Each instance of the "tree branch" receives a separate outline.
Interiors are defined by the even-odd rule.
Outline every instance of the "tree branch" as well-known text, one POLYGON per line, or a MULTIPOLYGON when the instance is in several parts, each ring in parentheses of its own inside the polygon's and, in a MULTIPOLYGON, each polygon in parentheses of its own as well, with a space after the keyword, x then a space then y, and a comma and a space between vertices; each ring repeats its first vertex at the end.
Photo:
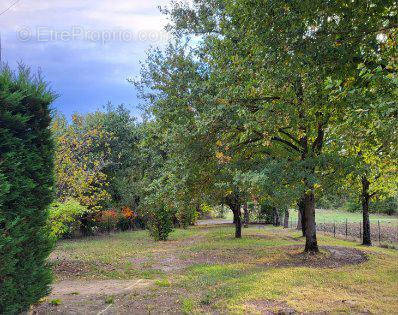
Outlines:
POLYGON ((287 128, 280 128, 278 131, 288 137, 295 142, 295 143, 300 144, 299 140, 297 139, 289 133, 284 130, 285 129, 287 128))
POLYGON ((279 137, 275 137, 277 136, 273 137, 272 136, 271 141, 281 142, 280 143, 284 144, 289 147, 300 153, 301 153, 301 152, 300 148, 288 141, 279 137))

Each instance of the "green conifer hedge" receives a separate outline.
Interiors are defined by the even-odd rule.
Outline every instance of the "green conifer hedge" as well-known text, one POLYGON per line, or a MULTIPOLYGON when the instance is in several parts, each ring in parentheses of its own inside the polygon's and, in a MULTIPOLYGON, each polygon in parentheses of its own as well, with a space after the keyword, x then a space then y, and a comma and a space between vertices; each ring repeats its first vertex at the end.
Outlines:
POLYGON ((51 120, 51 112, 50 105, 55 97, 41 78, 30 76, 30 72, 26 67, 21 67, 16 75, 6 67, 1 67, 0 72, 0 314, 15 314, 27 310, 29 306, 48 294, 52 278, 50 269, 46 264, 46 260, 51 251, 53 244, 46 225, 48 214, 48 205, 52 202, 53 176, 53 162, 54 148, 51 134, 49 127, 51 120))

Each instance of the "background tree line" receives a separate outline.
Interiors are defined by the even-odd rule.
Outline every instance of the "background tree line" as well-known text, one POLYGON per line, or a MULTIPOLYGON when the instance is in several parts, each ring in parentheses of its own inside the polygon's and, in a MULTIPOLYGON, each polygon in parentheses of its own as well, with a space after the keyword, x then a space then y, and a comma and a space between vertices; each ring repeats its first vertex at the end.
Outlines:
POLYGON ((176 1, 163 11, 172 20, 168 28, 174 36, 165 49, 152 49, 143 65, 140 78, 131 81, 138 91, 146 116, 139 124, 123 106, 117 107, 108 106, 105 110, 85 115, 75 115, 70 123, 60 116, 56 118, 52 126, 56 139, 56 194, 60 202, 75 199, 87 210, 79 218, 80 231, 86 234, 119 226, 134 226, 135 222, 125 225, 121 209, 130 209, 134 214, 129 217, 150 228, 156 239, 165 239, 174 225, 189 226, 206 206, 226 205, 233 211, 237 237, 241 237, 241 208, 255 200, 260 208, 269 210, 272 216, 282 217, 288 208, 297 207, 306 242, 306 251, 317 252, 315 207, 337 199, 340 206, 363 211, 364 244, 370 244, 369 211, 377 209, 391 213, 395 212, 397 189, 397 135, 396 128, 397 106, 397 87, 396 2, 368 1, 360 5, 354 2, 326 4, 322 1, 306 1, 286 3, 282 1, 263 2, 203 1, 197 0, 190 4, 176 1))

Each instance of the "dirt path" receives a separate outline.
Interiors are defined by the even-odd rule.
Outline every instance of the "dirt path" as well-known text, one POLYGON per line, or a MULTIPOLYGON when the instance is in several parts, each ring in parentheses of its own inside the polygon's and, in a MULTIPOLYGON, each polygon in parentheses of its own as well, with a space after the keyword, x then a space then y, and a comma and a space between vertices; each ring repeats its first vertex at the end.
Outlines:
POLYGON ((47 298, 47 302, 33 308, 31 314, 46 314, 51 313, 72 314, 106 314, 113 307, 116 300, 120 300, 127 296, 134 294, 138 294, 152 285, 153 281, 141 279, 135 280, 103 280, 89 281, 69 280, 58 282, 53 285, 52 292, 47 298))
POLYGON ((231 224, 234 223, 230 220, 224 219, 206 219, 204 220, 198 220, 198 222, 196 222, 196 225, 200 226, 215 225, 231 224))

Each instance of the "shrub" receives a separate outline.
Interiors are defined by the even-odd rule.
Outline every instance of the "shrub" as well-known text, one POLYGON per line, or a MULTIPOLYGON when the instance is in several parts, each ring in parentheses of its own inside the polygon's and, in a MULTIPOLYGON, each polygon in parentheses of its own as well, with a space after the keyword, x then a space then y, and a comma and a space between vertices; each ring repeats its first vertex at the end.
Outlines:
MULTIPOLYGON (((388 215, 392 215, 396 213, 398 210, 398 204, 397 200, 393 197, 388 197, 390 198, 372 200, 370 203, 370 212, 373 213, 383 213, 388 215)), ((358 212, 362 211, 362 207, 361 202, 357 199, 351 199, 346 202, 346 203, 343 208, 350 212, 358 212)))
POLYGON ((54 147, 49 126, 51 121, 50 106, 55 97, 53 93, 48 90, 46 84, 39 78, 33 78, 28 69, 21 67, 17 75, 6 68, 1 69, 0 77, 0 196, 0 314, 15 314, 27 311, 30 305, 35 303, 50 292, 50 284, 52 280, 51 269, 47 266, 46 261, 53 247, 53 242, 47 226, 48 218, 48 206, 52 202, 53 188, 53 161, 54 147))
POLYGON ((374 201, 376 202, 371 203, 370 211, 373 213, 383 213, 389 215, 393 215, 397 213, 398 209, 398 201, 397 197, 390 197, 385 199, 379 200, 374 201))
POLYGON ((207 204, 201 204, 200 209, 200 218, 205 219, 213 219, 215 216, 216 218, 216 210, 211 206, 207 204))
POLYGON ((167 240, 168 236, 173 230, 173 214, 165 207, 160 207, 155 210, 150 211, 148 219, 148 223, 147 223, 150 234, 156 241, 162 240, 167 240))
POLYGON ((137 215, 131 208, 127 207, 123 207, 121 211, 121 214, 119 218, 117 226, 119 230, 126 231, 132 229, 134 226, 134 222, 137 217, 137 215))
POLYGON ((180 206, 182 207, 179 207, 176 213, 176 217, 179 226, 185 229, 189 227, 188 226, 196 224, 194 223, 199 219, 199 214, 194 207, 184 206, 180 206))
POLYGON ((50 234, 56 239, 67 236, 70 236, 74 234, 74 232, 78 230, 80 226, 80 217, 89 210, 87 208, 79 204, 79 202, 73 199, 71 199, 62 203, 60 202, 55 202, 50 205, 49 210, 49 222, 50 234))
POLYGON ((358 200, 350 199, 345 203, 345 205, 344 206, 348 212, 354 212, 361 211, 362 209, 360 202, 358 200))
POLYGON ((106 231, 109 233, 114 230, 115 230, 119 220, 120 216, 117 211, 112 209, 113 210, 109 210, 101 211, 97 220, 101 229, 106 231))

